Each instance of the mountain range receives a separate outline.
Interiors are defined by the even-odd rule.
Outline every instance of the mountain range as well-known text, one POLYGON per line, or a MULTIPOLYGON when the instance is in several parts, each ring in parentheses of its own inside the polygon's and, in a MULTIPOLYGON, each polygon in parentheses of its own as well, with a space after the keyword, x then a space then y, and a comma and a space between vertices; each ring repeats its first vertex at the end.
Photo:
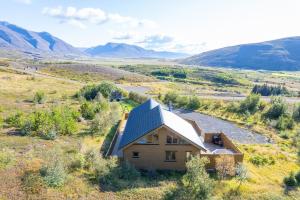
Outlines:
POLYGON ((269 41, 258 43, 246 44, 222 48, 206 52, 181 60, 180 62, 184 64, 195 65, 209 66, 216 67, 223 67, 238 68, 258 70, 282 70, 293 71, 300 70, 300 37, 291 37, 269 41))
POLYGON ((94 56, 101 57, 122 58, 157 58, 174 59, 183 58, 188 56, 188 54, 172 52, 162 51, 157 51, 145 49, 141 47, 135 45, 131 45, 122 43, 108 43, 105 45, 101 45, 91 48, 86 49, 84 52, 89 55, 94 56))
POLYGON ((170 59, 187 57, 187 54, 171 52, 161 51, 148 50, 138 46, 120 43, 109 43, 90 48, 77 48, 54 36, 47 32, 36 32, 27 30, 23 28, 7 22, 0 21, 0 50, 9 51, 16 51, 26 55, 37 57, 53 56, 57 57, 62 56, 86 56, 99 57, 122 58, 163 58, 170 59))

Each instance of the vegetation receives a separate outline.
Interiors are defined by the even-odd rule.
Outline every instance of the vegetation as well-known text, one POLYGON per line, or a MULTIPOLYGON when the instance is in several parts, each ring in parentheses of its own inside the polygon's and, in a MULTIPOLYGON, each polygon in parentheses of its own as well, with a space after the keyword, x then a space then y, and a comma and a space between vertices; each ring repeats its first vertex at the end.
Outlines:
POLYGON ((264 85, 255 85, 252 90, 252 93, 259 94, 263 96, 271 96, 284 95, 288 95, 289 93, 289 92, 285 86, 270 86, 266 84, 262 84, 264 85))
POLYGON ((35 93, 33 100, 34 103, 43 104, 45 102, 46 98, 44 92, 40 91, 39 91, 35 93))

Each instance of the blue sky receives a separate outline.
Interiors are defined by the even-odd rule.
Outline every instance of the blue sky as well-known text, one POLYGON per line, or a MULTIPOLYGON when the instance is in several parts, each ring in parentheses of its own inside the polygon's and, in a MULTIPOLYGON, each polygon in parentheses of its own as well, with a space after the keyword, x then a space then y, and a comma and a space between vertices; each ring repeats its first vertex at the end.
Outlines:
POLYGON ((46 31, 77 47, 88 47, 111 42, 124 42, 158 50, 166 50, 195 53, 231 45, 269 40, 283 37, 300 36, 300 0, 294 0, 49 0, 0 0, 0 20, 6 21, 34 31, 46 31))

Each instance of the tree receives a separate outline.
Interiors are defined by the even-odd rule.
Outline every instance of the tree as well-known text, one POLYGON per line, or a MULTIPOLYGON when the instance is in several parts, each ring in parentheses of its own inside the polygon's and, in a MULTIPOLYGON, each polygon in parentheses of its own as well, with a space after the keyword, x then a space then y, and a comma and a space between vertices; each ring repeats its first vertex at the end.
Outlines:
POLYGON ((176 99, 178 98, 178 94, 174 92, 168 92, 165 96, 163 101, 165 104, 169 104, 171 102, 172 103, 176 103, 176 99))
POLYGON ((288 107, 287 105, 281 97, 273 97, 271 101, 271 106, 265 114, 266 117, 270 119, 277 119, 281 116, 286 114, 287 112, 288 107))
POLYGON ((245 113, 249 112, 251 114, 255 113, 259 108, 260 102, 260 95, 254 94, 250 94, 252 95, 247 96, 247 98, 240 103, 239 109, 241 113, 245 113))
POLYGON ((244 182, 248 179, 249 175, 248 176, 248 171, 245 165, 241 163, 237 163, 239 164, 236 167, 236 180, 237 180, 239 184, 238 185, 237 190, 239 190, 239 189, 243 182, 244 182))
POLYGON ((199 98, 195 96, 194 96, 190 98, 188 103, 187 106, 188 109, 195 110, 199 109, 199 108, 201 104, 199 98))
POLYGON ((293 113, 293 117, 295 121, 300 122, 300 103, 295 109, 293 113))
POLYGON ((182 181, 185 193, 188 197, 187 199, 200 200, 205 200, 210 198, 213 188, 213 182, 209 177, 209 176, 206 171, 205 167, 208 162, 208 158, 201 158, 197 156, 195 156, 190 159, 186 164, 187 171, 185 175, 184 174, 183 179, 182 181))
POLYGON ((235 173, 235 165, 234 158, 230 155, 221 155, 217 158, 216 159, 216 168, 219 179, 223 180, 224 179, 228 176, 233 176, 235 173))

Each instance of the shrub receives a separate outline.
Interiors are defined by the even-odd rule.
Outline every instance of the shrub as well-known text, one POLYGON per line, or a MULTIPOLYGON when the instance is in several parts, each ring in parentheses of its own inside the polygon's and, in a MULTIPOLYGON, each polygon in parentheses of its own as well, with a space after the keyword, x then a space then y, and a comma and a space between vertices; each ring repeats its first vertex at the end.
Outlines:
POLYGON ((199 98, 194 96, 195 97, 192 97, 190 98, 188 103, 187 106, 188 109, 195 110, 199 109, 201 104, 199 98))
POLYGON ((174 104, 176 104, 176 99, 178 98, 178 94, 174 92, 168 92, 167 95, 166 93, 163 101, 165 104, 169 104, 170 102, 174 104))
POLYGON ((3 119, 1 115, 0 116, 0 130, 3 126, 3 119))
POLYGON ((57 134, 55 130, 50 130, 50 131, 42 135, 42 137, 46 140, 55 140, 57 136, 57 134))
POLYGON ((84 86, 75 96, 79 98, 81 96, 90 101, 90 100, 94 100, 98 94, 99 93, 100 93, 106 98, 110 98, 112 92, 117 91, 118 91, 123 94, 124 92, 114 84, 109 82, 102 82, 101 84, 97 85, 92 85, 84 86))
POLYGON ((251 114, 255 113, 259 108, 260 102, 260 95, 250 94, 252 95, 247 96, 247 98, 240 103, 239 110, 241 113, 245 113, 249 112, 251 114))
POLYGON ((85 103, 81 104, 80 109, 81 114, 83 118, 90 120, 94 119, 96 114, 96 109, 93 103, 89 102, 83 102, 85 103))
POLYGON ((262 85, 255 85, 252 90, 252 93, 259 94, 261 94, 263 96, 282 95, 290 94, 289 93, 289 92, 285 86, 270 86, 266 84, 262 85))
POLYGON ((277 119, 281 116, 286 114, 287 112, 287 105, 283 100, 281 97, 273 97, 271 101, 271 106, 265 114, 265 118, 266 117, 270 119, 277 119))
POLYGON ((147 97, 143 95, 133 92, 130 92, 128 97, 129 99, 138 103, 142 103, 146 101, 147 99, 147 97))
POLYGON ((43 91, 40 91, 36 92, 33 98, 33 102, 35 103, 42 104, 45 102, 46 98, 46 97, 43 91))
POLYGON ((235 172, 235 165, 234 158, 232 156, 224 155, 220 155, 216 160, 216 168, 218 176, 221 180, 225 179, 228 176, 234 176, 235 172))
POLYGON ((295 176, 295 178, 299 186, 300 186, 300 171, 298 171, 295 176))
POLYGON ((186 196, 188 193, 188 199, 195 199, 202 200, 209 199, 211 195, 213 188, 213 183, 206 171, 205 166, 208 162, 207 158, 193 157, 186 164, 187 170, 186 174, 183 177, 183 186, 186 196))
POLYGON ((77 111, 72 108, 68 106, 59 106, 61 107, 57 107, 53 108, 51 113, 52 115, 53 121, 55 125, 55 127, 58 133, 62 135, 70 135, 75 133, 78 129, 77 120, 78 122, 79 115, 78 111, 77 111))
POLYGON ((279 130, 293 129, 294 125, 294 121, 292 117, 289 115, 284 115, 280 116, 276 125, 276 128, 279 130))
POLYGON ((84 168, 85 164, 85 159, 84 155, 83 155, 79 153, 77 154, 76 154, 72 160, 70 165, 69 168, 72 171, 80 170, 80 169, 84 168))
POLYGON ((300 103, 295 109, 293 113, 293 117, 295 121, 300 122, 300 103))
POLYGON ((42 167, 40 171, 40 173, 43 178, 43 179, 47 185, 47 186, 52 187, 59 187, 63 186, 66 180, 67 175, 66 173, 62 162, 58 160, 54 161, 56 162, 51 163, 47 166, 42 167))
POLYGON ((121 167, 120 173, 119 177, 122 179, 129 180, 135 180, 140 177, 140 172, 136 170, 134 166, 132 165, 127 161, 125 161, 121 167))
POLYGON ((243 164, 242 163, 238 163, 238 165, 236 167, 236 178, 239 183, 237 190, 238 189, 239 189, 242 183, 247 180, 249 175, 248 176, 248 171, 247 167, 243 164))
POLYGON ((6 120, 5 120, 7 124, 11 127, 21 128, 24 125, 25 121, 25 116, 23 112, 18 112, 15 114, 13 114, 6 118, 6 120))
POLYGON ((284 178, 284 180, 283 181, 286 186, 288 186, 293 187, 297 185, 297 181, 293 172, 291 172, 289 176, 284 178))
POLYGON ((257 166, 260 166, 271 165, 275 164, 275 161, 273 157, 268 157, 260 155, 254 155, 250 157, 249 161, 253 164, 257 166))

